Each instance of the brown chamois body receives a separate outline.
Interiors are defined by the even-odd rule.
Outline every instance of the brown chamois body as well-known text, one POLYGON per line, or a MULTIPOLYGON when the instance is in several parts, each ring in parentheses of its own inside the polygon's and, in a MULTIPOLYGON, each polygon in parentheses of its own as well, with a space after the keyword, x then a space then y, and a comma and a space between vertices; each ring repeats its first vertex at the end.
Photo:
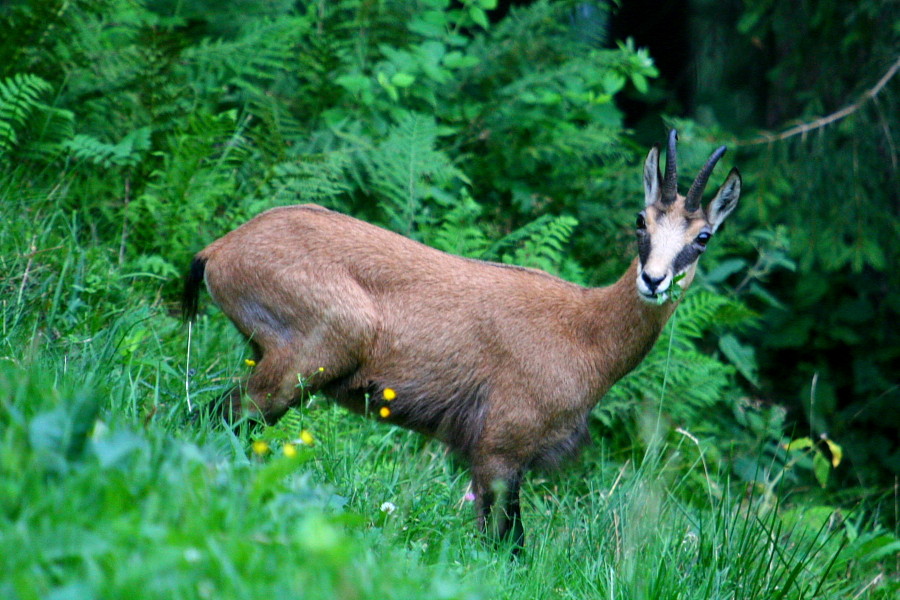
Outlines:
MULTIPOLYGON (((710 218, 689 197, 665 195, 674 189, 674 131, 670 137, 666 187, 658 170, 658 149, 652 150, 645 166, 646 209, 638 217, 639 255, 619 281, 605 288, 585 288, 532 269, 473 260, 450 255, 362 221, 311 204, 270 209, 209 245, 195 257, 185 289, 185 312, 190 318, 196 314, 199 283, 204 279, 215 302, 251 342, 258 362, 246 388, 254 409, 271 423, 302 398, 297 377, 304 379, 303 394, 319 389, 356 413, 389 408, 386 421, 441 439, 471 464, 480 527, 485 527, 496 499, 495 482, 501 482, 504 495, 496 529, 522 547, 523 535, 519 506, 519 486, 525 470, 536 465, 553 465, 572 452, 587 435, 588 413, 612 385, 645 358, 674 308, 674 302, 649 302, 665 295, 674 277, 684 272, 683 288, 689 285, 702 245, 695 242, 702 230, 711 234, 737 201, 741 181, 734 171, 711 205, 710 218), (387 387, 397 394, 389 403, 381 400, 387 387)), ((233 396, 231 412, 242 410, 240 395, 233 396)), ((707 178, 715 162, 712 158, 698 178, 707 178)))

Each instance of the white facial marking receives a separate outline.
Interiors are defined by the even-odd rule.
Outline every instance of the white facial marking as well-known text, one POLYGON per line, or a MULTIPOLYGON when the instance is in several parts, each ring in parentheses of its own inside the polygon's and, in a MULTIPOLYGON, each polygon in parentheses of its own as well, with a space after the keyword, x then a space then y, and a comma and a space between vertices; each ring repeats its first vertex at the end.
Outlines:
POLYGON ((686 234, 683 220, 679 217, 671 218, 664 214, 658 217, 650 235, 650 252, 646 263, 641 265, 637 277, 637 288, 641 296, 648 301, 655 302, 660 299, 665 300, 674 277, 679 274, 673 272, 672 267, 675 259, 685 246, 686 242, 686 234))

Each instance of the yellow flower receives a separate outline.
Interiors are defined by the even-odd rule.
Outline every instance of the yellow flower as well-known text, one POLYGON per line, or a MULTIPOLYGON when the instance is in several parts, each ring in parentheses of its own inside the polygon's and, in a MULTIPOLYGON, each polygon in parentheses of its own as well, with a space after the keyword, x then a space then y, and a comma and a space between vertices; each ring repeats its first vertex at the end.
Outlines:
POLYGON ((386 419, 390 416, 391 412, 389 408, 385 406, 380 409, 379 413, 381 417, 386 419))
POLYGON ((285 444, 282 448, 283 454, 288 458, 293 458, 297 456, 297 451, 296 447, 292 444, 285 444))
POLYGON ((318 369, 319 372, 324 372, 325 370, 325 368, 320 366, 318 369))
POLYGON ((309 431, 304 429, 300 434, 300 440, 303 444, 308 445, 312 445, 314 442, 314 438, 309 431))
POLYGON ((249 367, 253 367, 256 366, 256 361, 251 359, 246 359, 244 360, 245 364, 249 367))
POLYGON ((383 392, 383 398, 387 401, 391 401, 395 399, 396 397, 396 391, 391 388, 385 388, 383 392))
POLYGON ((266 442, 261 440, 256 440, 258 441, 253 442, 252 447, 253 452, 258 455, 262 455, 266 454, 269 450, 269 446, 266 442))

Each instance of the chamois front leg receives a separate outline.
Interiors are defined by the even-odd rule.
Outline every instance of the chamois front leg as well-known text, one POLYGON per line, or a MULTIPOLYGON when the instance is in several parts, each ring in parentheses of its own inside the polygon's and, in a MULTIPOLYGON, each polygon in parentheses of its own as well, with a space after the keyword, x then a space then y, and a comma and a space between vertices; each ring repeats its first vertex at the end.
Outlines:
POLYGON ((483 464, 473 467, 473 489, 475 496, 475 507, 479 529, 497 541, 508 541, 512 543, 512 553, 517 556, 524 547, 525 538, 520 505, 520 489, 524 471, 521 467, 505 466, 500 461, 487 461, 483 464))

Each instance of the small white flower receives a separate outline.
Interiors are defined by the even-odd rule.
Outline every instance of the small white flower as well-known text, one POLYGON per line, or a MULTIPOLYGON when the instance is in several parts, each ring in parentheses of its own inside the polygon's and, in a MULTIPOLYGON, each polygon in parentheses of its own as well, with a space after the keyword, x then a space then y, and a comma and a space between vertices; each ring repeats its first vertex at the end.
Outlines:
POLYGON ((198 549, 191 547, 184 550, 184 557, 186 561, 190 563, 194 563, 198 562, 202 558, 202 554, 198 549))
POLYGON ((390 502, 384 502, 380 507, 381 511, 387 514, 392 514, 396 510, 396 506, 390 502))
POLYGON ((107 425, 102 421, 98 419, 94 424, 90 436, 94 440, 98 440, 102 438, 107 434, 109 430, 107 425))

